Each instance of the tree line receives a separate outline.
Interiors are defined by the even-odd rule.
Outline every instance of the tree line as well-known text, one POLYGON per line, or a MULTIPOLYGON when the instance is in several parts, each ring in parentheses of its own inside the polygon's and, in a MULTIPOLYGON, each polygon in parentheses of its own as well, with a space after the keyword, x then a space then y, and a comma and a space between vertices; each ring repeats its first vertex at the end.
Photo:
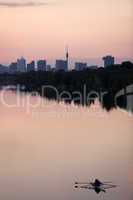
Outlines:
MULTIPOLYGON (((119 65, 115 65, 105 68, 98 68, 97 70, 87 69, 80 71, 76 71, 74 70, 66 72, 62 71, 35 72, 12 74, 0 74, 0 88, 4 85, 18 85, 23 86, 25 92, 31 92, 35 91, 42 96, 51 99, 56 99, 56 95, 55 91, 49 88, 42 94, 42 86, 51 86, 57 89, 58 92, 61 93, 65 91, 69 92, 73 98, 71 100, 67 98, 68 95, 64 92, 64 97, 62 93, 62 95, 67 103, 71 103, 72 100, 74 103, 79 104, 88 105, 94 102, 94 99, 97 98, 97 94, 101 97, 100 93, 103 97, 98 99, 101 101, 101 105, 106 109, 109 110, 116 107, 115 96, 121 89, 125 88, 129 85, 133 84, 133 64, 130 62, 124 62, 119 65), (92 92, 91 100, 89 102, 86 98, 85 101, 80 101, 78 97, 78 93, 82 94, 83 99, 84 97, 84 86, 87 94, 94 90, 96 92, 92 92), (77 99, 76 97, 77 94, 77 99)), ((120 107, 126 108, 126 99, 124 95, 119 97, 117 102, 120 107)))

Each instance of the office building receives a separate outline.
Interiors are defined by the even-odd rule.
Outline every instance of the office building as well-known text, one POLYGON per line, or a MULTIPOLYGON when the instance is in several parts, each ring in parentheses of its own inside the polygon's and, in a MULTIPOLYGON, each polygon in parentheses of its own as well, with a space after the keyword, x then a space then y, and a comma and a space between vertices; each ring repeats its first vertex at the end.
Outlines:
POLYGON ((106 55, 108 56, 103 57, 104 64, 104 68, 105 67, 111 66, 115 64, 115 58, 110 55, 106 55))
POLYGON ((46 60, 39 60, 37 63, 37 70, 40 71, 46 71, 46 68, 47 64, 46 60))
POLYGON ((56 60, 56 71, 67 71, 68 69, 68 64, 67 60, 56 60))
POLYGON ((33 60, 31 63, 27 64, 27 72, 35 71, 35 62, 33 60))
POLYGON ((16 74, 18 70, 17 66, 17 63, 15 62, 14 62, 10 64, 9 69, 9 73, 14 74, 15 72, 16 74))
POLYGON ((9 72, 9 68, 0 64, 0 74, 8 73, 9 72))
POLYGON ((26 72, 26 60, 22 57, 23 58, 17 59, 17 68, 18 72, 22 72, 22 73, 26 72))
POLYGON ((68 47, 66 50, 66 59, 64 60, 56 60, 56 71, 68 71, 69 65, 69 58, 68 47))

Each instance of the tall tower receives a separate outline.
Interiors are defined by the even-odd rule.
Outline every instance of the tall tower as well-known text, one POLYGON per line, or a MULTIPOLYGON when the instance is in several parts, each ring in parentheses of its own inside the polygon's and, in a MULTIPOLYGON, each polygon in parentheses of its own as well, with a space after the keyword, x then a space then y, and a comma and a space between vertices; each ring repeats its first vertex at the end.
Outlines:
POLYGON ((69 58, 68 45, 66 48, 66 57, 67 67, 67 71, 69 68, 69 58))

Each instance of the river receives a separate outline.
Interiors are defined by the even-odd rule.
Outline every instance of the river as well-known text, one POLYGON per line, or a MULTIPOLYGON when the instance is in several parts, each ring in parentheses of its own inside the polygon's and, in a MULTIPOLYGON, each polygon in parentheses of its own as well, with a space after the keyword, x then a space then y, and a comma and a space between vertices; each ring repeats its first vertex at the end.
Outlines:
POLYGON ((100 200, 132 200, 133 196, 133 154, 132 150, 133 136, 133 116, 125 111, 118 109, 107 112, 101 108, 98 102, 91 106, 90 108, 86 107, 71 105, 67 105, 63 103, 56 103, 53 101, 48 101, 39 97, 32 97, 29 95, 22 95, 18 98, 15 93, 9 91, 4 94, 0 93, 0 180, 0 199, 3 200, 100 200), (94 191, 83 189, 78 189, 74 188, 74 181, 94 181, 95 178, 105 181, 110 181, 118 187, 109 190, 105 193, 101 193, 97 195, 94 191))

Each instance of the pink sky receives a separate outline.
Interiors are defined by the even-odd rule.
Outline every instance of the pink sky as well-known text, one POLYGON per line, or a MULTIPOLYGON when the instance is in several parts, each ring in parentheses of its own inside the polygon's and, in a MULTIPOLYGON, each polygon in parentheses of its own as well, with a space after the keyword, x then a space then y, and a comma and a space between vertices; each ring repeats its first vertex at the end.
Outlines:
MULTIPOLYGON (((8 63, 23 55, 28 59, 37 59, 45 57, 45 58, 50 59, 64 56, 64 49, 66 45, 69 45, 71 57, 84 58, 97 58, 109 53, 117 57, 132 58, 133 56, 133 16, 132 12, 133 4, 132 0, 80 0, 66 0, 40 1, 47 4, 41 5, 29 6, 28 1, 10 0, 0 1, 0 63, 8 63), (22 1, 26 5, 22 7, 22 1)), ((40 2, 35 0, 32 2, 40 2)))

